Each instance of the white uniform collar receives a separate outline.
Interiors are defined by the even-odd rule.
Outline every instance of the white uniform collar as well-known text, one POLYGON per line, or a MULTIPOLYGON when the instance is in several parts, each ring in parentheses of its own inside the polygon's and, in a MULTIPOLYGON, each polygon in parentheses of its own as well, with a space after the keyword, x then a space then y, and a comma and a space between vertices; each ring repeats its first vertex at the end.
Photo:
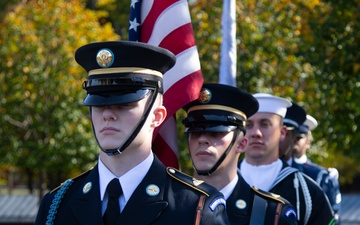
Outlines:
POLYGON ((234 179, 223 188, 219 191, 224 195, 225 199, 226 201, 231 194, 235 188, 236 185, 239 179, 237 174, 234 179))
MULTIPOLYGON (((130 170, 118 179, 119 179, 122 188, 123 194, 120 198, 121 211, 125 206, 127 202, 130 198, 134 191, 141 182, 149 170, 154 159, 152 151, 147 158, 142 162, 130 170)), ((108 184, 113 178, 117 178, 108 168, 104 165, 99 157, 98 167, 99 173, 100 191, 101 201, 103 201, 105 196, 106 188, 108 184)), ((105 206, 106 209, 106 203, 105 206)))
POLYGON ((299 158, 294 158, 295 162, 299 164, 303 164, 307 162, 308 159, 307 158, 306 154, 305 154, 299 158))
POLYGON ((240 170, 241 174, 246 182, 248 183, 250 187, 254 186, 265 191, 269 191, 271 187, 279 173, 282 168, 283 164, 281 160, 279 159, 274 162, 270 164, 257 166, 249 164, 246 160, 245 158, 240 165, 240 170))
POLYGON ((293 157, 290 157, 289 160, 286 161, 286 163, 290 166, 291 166, 293 161, 293 157))

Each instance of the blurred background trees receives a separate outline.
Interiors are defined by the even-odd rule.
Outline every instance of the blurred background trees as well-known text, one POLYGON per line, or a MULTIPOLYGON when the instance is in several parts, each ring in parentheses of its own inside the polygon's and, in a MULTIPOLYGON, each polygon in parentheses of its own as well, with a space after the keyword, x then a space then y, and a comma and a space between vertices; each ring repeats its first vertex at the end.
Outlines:
MULTIPOLYGON (((1 158, 0 165, 0 184, 6 182, 6 175, 15 170, 21 174, 20 180, 27 183, 29 190, 36 188, 51 188, 68 178, 85 170, 96 162, 98 151, 88 118, 88 108, 80 106, 85 93, 81 88, 82 81, 88 76, 74 61, 74 53, 77 48, 89 42, 98 41, 127 39, 130 0, 72 0, 68 1, 42 0, 9 0, 0 2, 0 149, 1 158)), ((342 0, 298 0, 294 1, 282 0, 269 1, 237 0, 237 39, 238 45, 237 86, 251 92, 266 92, 291 99, 304 107, 308 113, 318 119, 319 127, 313 131, 314 141, 310 154, 311 159, 327 167, 335 167, 339 170, 341 185, 349 190, 358 180, 360 169, 360 136, 358 132, 360 121, 360 72, 360 46, 360 1, 342 0)), ((218 82, 220 56, 222 0, 191 0, 189 4, 205 82, 218 82)), ((184 116, 184 112, 178 111, 179 157, 183 171, 191 171, 181 120, 184 116)))
POLYGON ((64 1, 48 0, 46 1, 28 1, 9 6, 1 22, 0 47, 1 62, 0 60, 1 124, 0 132, 1 140, 0 144, 1 164, 9 174, 14 168, 26 173, 28 189, 33 190, 32 184, 36 183, 37 188, 42 188, 46 183, 49 187, 53 187, 68 178, 71 172, 78 173, 93 164, 97 159, 98 152, 92 136, 91 125, 88 118, 88 108, 81 106, 81 98, 86 95, 82 90, 82 82, 87 76, 84 70, 79 67, 74 60, 74 52, 80 46, 92 41, 111 40, 119 40, 110 23, 101 25, 98 23, 101 13, 86 9, 80 1, 64 1))

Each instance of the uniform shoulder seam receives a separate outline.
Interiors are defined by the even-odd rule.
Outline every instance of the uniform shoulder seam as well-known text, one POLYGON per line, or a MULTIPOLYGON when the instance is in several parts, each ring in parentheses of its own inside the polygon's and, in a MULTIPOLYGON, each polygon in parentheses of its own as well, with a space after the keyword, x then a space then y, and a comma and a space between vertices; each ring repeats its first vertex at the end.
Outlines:
POLYGON ((269 192, 264 191, 257 188, 253 186, 252 189, 255 193, 256 194, 263 197, 263 198, 270 199, 274 200, 283 204, 285 204, 285 201, 282 200, 280 195, 279 195, 269 192))
POLYGON ((208 191, 204 190, 204 185, 206 185, 203 180, 198 180, 176 169, 171 167, 167 167, 166 170, 167 174, 172 178, 197 191, 209 197, 210 193, 209 195, 208 191))
MULTIPOLYGON (((73 181, 85 175, 93 169, 95 167, 91 167, 91 168, 84 172, 68 180, 73 180, 73 181)), ((50 193, 53 193, 59 189, 64 185, 66 181, 64 182, 63 182, 57 187, 53 189, 50 193)))

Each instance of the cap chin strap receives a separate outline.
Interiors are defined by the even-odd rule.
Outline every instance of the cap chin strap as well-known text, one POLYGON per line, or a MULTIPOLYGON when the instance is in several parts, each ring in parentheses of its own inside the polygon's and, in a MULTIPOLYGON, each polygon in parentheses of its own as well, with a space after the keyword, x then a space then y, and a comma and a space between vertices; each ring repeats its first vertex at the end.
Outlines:
POLYGON ((149 114, 151 109, 155 102, 157 94, 158 94, 158 88, 155 88, 155 89, 151 97, 150 102, 148 101, 147 107, 139 122, 134 130, 127 140, 121 145, 117 148, 113 149, 104 149, 100 144, 97 137, 93 126, 92 125, 93 129, 97 143, 101 150, 109 156, 114 156, 122 153, 131 143, 134 140, 138 133, 142 128, 149 114))
MULTIPOLYGON (((224 160, 228 154, 235 143, 236 140, 238 135, 239 135, 241 131, 244 131, 240 128, 236 128, 234 131, 234 134, 231 142, 227 148, 226 150, 215 164, 210 170, 199 170, 194 166, 195 170, 196 170, 198 175, 207 176, 211 175, 220 165, 224 160)), ((192 164, 194 165, 194 163, 192 164)))

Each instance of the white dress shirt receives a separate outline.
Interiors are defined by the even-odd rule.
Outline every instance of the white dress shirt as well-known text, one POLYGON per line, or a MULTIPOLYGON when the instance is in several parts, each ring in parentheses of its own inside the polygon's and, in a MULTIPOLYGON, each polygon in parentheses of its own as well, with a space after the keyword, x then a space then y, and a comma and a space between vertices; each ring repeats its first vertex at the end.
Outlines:
POLYGON ((239 179, 237 174, 236 177, 229 183, 223 188, 219 191, 224 195, 226 201, 228 198, 231 194, 235 188, 238 181, 239 179))
POLYGON ((294 158, 295 162, 299 164, 303 164, 307 162, 307 160, 308 160, 306 155, 305 154, 299 158, 294 158))
POLYGON ((102 203, 102 215, 104 214, 107 206, 108 198, 106 191, 107 186, 112 179, 118 178, 123 192, 119 199, 120 209, 121 213, 122 212, 126 204, 130 198, 134 191, 141 182, 149 170, 154 159, 152 151, 147 158, 142 162, 136 166, 120 177, 116 177, 102 162, 99 156, 98 168, 99 172, 100 192, 101 199, 102 203))

